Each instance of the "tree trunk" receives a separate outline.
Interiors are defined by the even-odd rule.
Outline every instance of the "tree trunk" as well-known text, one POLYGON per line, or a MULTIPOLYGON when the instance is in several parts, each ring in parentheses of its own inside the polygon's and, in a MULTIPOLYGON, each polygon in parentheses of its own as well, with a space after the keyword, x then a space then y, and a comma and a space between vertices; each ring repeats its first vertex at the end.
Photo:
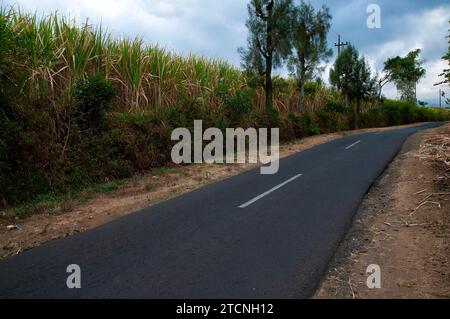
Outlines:
POLYGON ((299 100, 300 111, 301 113, 305 112, 305 84, 304 80, 300 80, 300 102, 299 100))
POLYGON ((306 75, 305 60, 304 56, 301 56, 300 59, 300 66, 301 70, 299 88, 299 104, 300 112, 305 112, 305 81, 306 75))
POLYGON ((266 104, 266 109, 269 109, 273 107, 273 86, 272 79, 273 57, 274 54, 273 43, 273 0, 267 5, 267 11, 268 9, 266 24, 267 22, 266 31, 266 53, 267 51, 266 60, 265 82, 266 104))
POLYGON ((272 56, 270 53, 269 56, 266 60, 266 70, 265 77, 266 75, 265 83, 266 103, 266 109, 269 109, 273 107, 273 93, 272 72, 272 56))
POLYGON ((357 97, 356 102, 355 117, 354 122, 355 120, 355 129, 356 129, 360 128, 358 127, 358 123, 360 111, 360 97, 357 97))

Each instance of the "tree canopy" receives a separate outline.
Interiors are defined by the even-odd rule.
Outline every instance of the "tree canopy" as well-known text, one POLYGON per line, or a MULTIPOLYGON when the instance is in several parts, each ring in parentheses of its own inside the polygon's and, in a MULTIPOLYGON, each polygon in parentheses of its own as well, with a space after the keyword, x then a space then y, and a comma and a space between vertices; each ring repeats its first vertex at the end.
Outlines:
POLYGON ((320 62, 328 59, 332 54, 332 50, 328 48, 327 41, 327 36, 331 26, 331 16, 328 7, 324 6, 319 10, 316 11, 314 7, 309 3, 302 1, 299 7, 294 8, 292 24, 292 44, 294 51, 289 60, 288 66, 291 72, 298 78, 300 95, 300 110, 304 112, 304 93, 305 81, 313 79, 317 70, 320 62))
MULTIPOLYGON (((447 53, 441 58, 447 62, 448 62, 448 68, 444 69, 440 75, 439 76, 444 78, 443 80, 435 84, 435 86, 441 85, 444 84, 449 84, 450 86, 450 35, 446 36, 448 37, 445 37, 449 39, 448 41, 449 45, 447 53)), ((450 98, 446 98, 445 102, 447 103, 445 104, 450 104, 450 98)), ((442 93, 444 97, 445 97, 445 93, 442 93)), ((449 28, 449 32, 450 34, 450 30, 449 28)))
POLYGON ((349 45, 337 58, 333 67, 330 71, 330 83, 341 90, 349 103, 356 100, 355 117, 355 126, 357 126, 357 117, 360 112, 360 104, 361 100, 369 96, 375 95, 376 85, 376 79, 372 77, 371 70, 364 57, 360 57, 358 50, 353 45, 349 45))
POLYGON ((272 72, 273 68, 280 66, 282 61, 287 58, 291 51, 289 38, 290 38, 290 26, 293 4, 292 0, 281 0, 277 1, 271 0, 252 0, 248 5, 248 12, 249 16, 246 25, 249 31, 247 48, 241 48, 239 49, 243 62, 243 67, 250 73, 260 79, 266 93, 266 107, 270 109, 273 105, 273 95, 272 72))
POLYGON ((417 99, 416 94, 416 86, 420 79, 425 76, 426 72, 422 66, 422 62, 419 58, 421 52, 420 48, 410 52, 404 57, 397 56, 389 59, 385 62, 384 71, 387 75, 387 80, 394 82, 401 95, 401 99, 416 102, 417 99))

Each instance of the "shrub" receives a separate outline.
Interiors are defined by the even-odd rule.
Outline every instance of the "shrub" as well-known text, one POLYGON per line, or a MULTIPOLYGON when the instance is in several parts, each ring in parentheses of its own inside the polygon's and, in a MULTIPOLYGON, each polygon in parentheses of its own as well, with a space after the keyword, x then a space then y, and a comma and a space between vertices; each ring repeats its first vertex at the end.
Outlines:
POLYGON ((272 128, 276 128, 280 126, 280 112, 275 108, 273 107, 265 110, 265 114, 267 119, 267 127, 272 128))
POLYGON ((361 113, 359 114, 358 121, 359 127, 364 128, 382 126, 386 125, 383 120, 382 113, 379 109, 373 109, 366 112, 361 113))
POLYGON ((287 116, 286 122, 289 123, 284 126, 289 128, 288 129, 292 131, 292 134, 294 138, 300 138, 306 136, 307 134, 304 127, 301 122, 301 113, 294 112, 290 111, 287 116))
POLYGON ((305 85, 304 89, 305 91, 305 97, 314 97, 320 91, 321 87, 322 87, 320 83, 316 82, 306 82, 305 85))
POLYGON ((298 126, 296 120, 295 122, 295 117, 296 115, 292 112, 291 112, 287 114, 289 115, 281 115, 280 122, 280 140, 283 141, 290 141, 298 137, 300 137, 300 133, 297 137, 296 131, 298 126))
POLYGON ((218 94, 222 101, 224 105, 225 116, 229 121, 233 125, 239 124, 242 121, 244 116, 248 114, 252 108, 252 99, 254 94, 254 90, 250 88, 244 88, 238 89, 234 95, 230 94, 229 90, 228 88, 220 87, 218 91, 218 94))
POLYGON ((115 125, 120 131, 119 144, 121 148, 120 153, 125 161, 131 164, 135 170, 140 171, 163 165, 170 160, 170 151, 172 146, 171 135, 172 129, 164 112, 152 112, 137 111, 129 113, 114 113, 112 119, 115 125))
POLYGON ((308 112, 304 113, 300 116, 300 122, 303 128, 303 130, 308 136, 312 136, 320 134, 320 128, 318 127, 314 121, 312 114, 308 112))
POLYGON ((343 102, 336 100, 327 100, 325 106, 325 110, 329 112, 344 113, 348 112, 348 108, 343 102))
POLYGON ((338 113, 336 112, 324 110, 318 110, 316 114, 318 121, 317 121, 320 128, 321 132, 328 133, 338 131, 340 131, 340 128, 338 126, 338 113))
POLYGON ((74 86, 74 94, 76 109, 76 118, 78 123, 82 126, 92 128, 102 128, 105 123, 106 112, 109 111, 114 101, 116 93, 116 88, 112 82, 106 79, 101 74, 97 74, 93 76, 76 82, 74 86))

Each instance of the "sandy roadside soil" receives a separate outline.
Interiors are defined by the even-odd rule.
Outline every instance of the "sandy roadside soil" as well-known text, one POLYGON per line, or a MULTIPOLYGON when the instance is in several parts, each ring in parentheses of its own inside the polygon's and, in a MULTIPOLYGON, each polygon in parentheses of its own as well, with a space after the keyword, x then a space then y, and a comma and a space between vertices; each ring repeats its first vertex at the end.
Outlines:
POLYGON ((331 263, 326 277, 317 292, 315 298, 356 298, 360 299, 375 298, 450 298, 450 257, 449 236, 450 214, 450 123, 442 127, 421 132, 411 137, 405 144, 400 154, 392 163, 366 197, 356 216, 351 229, 343 241, 334 259, 331 263), (366 282, 368 278, 367 267, 373 264, 379 265, 381 269, 381 289, 369 289, 366 282))
MULTIPOLYGON (((60 207, 49 209, 37 214, 21 219, 14 218, 10 211, 0 212, 0 259, 15 255, 49 241, 65 237, 94 228, 118 218, 165 200, 172 198, 214 182, 233 176, 256 166, 252 164, 237 165, 194 165, 174 168, 160 173, 151 172, 129 179, 116 191, 109 193, 98 193, 86 195, 82 193, 74 199, 61 203, 60 207), (19 224, 21 228, 14 230, 7 230, 7 226, 12 224, 19 224)), ((400 127, 366 129, 348 132, 322 135, 305 138, 289 144, 281 146, 280 152, 282 158, 307 149, 342 137, 347 135, 375 131, 381 131, 395 129, 400 127)), ((413 126, 418 124, 401 126, 404 127, 413 126)))

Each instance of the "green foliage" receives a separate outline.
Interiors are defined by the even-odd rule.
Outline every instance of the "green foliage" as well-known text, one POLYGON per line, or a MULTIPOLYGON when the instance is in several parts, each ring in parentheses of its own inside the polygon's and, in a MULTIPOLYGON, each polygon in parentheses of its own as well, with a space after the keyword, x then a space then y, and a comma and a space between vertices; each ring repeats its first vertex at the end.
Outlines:
MULTIPOLYGON (((439 76, 444 78, 445 79, 438 83, 435 85, 448 84, 450 85, 450 68, 447 68, 443 70, 443 71, 439 76)), ((441 58, 444 60, 450 65, 450 45, 448 48, 448 52, 441 58)), ((447 104, 450 104, 449 100, 447 98, 447 104)), ((448 36, 449 40, 450 38, 450 36, 448 36)), ((450 44, 450 39, 449 41, 450 44)))
POLYGON ((308 112, 304 112, 300 117, 300 123, 303 127, 303 129, 307 134, 308 136, 312 136, 320 134, 320 129, 315 122, 312 114, 308 112))
POLYGON ((325 110, 329 112, 344 113, 348 112, 348 109, 346 105, 342 102, 338 100, 327 100, 325 106, 325 110))
POLYGON ((339 125, 339 114, 336 112, 324 110, 322 110, 317 112, 318 124, 318 125, 321 129, 321 132, 326 133, 328 133, 341 130, 341 128, 339 125))
POLYGON ((248 18, 246 24, 249 32, 247 48, 240 48, 239 52, 242 58, 242 67, 255 78, 259 78, 259 83, 263 83, 263 87, 266 94, 266 99, 265 104, 267 109, 273 107, 273 96, 272 69, 280 66, 282 61, 287 58, 291 50, 291 45, 290 40, 293 5, 293 0, 282 0, 278 1, 270 0, 252 0, 248 5, 248 18))
POLYGON ((280 114, 278 110, 274 108, 270 108, 265 110, 265 114, 267 119, 267 127, 279 127, 280 123, 280 114))
POLYGON ((173 127, 170 126, 166 112, 149 112, 137 111, 130 113, 117 113, 113 115, 114 126, 118 126, 120 133, 119 145, 121 146, 120 153, 126 162, 130 163, 135 171, 143 171, 155 167, 163 165, 170 161, 170 151, 173 143, 170 138, 173 127))
POLYGON ((94 189, 98 192, 105 193, 109 193, 118 190, 121 185, 122 184, 118 181, 114 181, 112 182, 103 184, 99 184, 95 185, 94 189))
MULTIPOLYGON (((364 58, 359 56, 359 53, 354 46, 349 45, 336 60, 334 66, 330 72, 330 82, 336 87, 343 92, 349 102, 350 101, 357 100, 357 104, 359 104, 360 100, 368 96, 374 95, 375 87, 375 80, 371 75, 371 71, 364 58)), ((356 112, 359 113, 359 108, 356 112)))
POLYGON ((386 100, 382 106, 380 111, 381 111, 383 119, 382 121, 387 125, 393 125, 408 124, 416 122, 439 121, 450 120, 450 113, 448 110, 444 110, 436 108, 423 107, 407 101, 386 100))
MULTIPOLYGON (((40 210, 50 212, 56 211, 57 204, 69 209, 72 202, 70 195, 82 189, 110 192, 119 188, 118 179, 127 178, 135 174, 168 166, 173 142, 170 137, 173 129, 180 127, 192 129, 194 120, 203 120, 204 128, 215 127, 223 130, 228 127, 280 127, 282 139, 286 141, 323 132, 333 132, 349 128, 353 114, 343 102, 343 98, 337 90, 330 89, 317 82, 306 82, 305 87, 305 103, 310 112, 302 113, 298 111, 298 79, 271 78, 264 75, 267 59, 252 46, 252 67, 244 73, 225 62, 192 56, 182 57, 156 47, 144 47, 141 40, 114 40, 99 29, 88 26, 76 27, 57 15, 40 19, 32 15, 0 11, 0 208, 27 203, 15 210, 16 216, 26 216, 40 210), (265 107, 264 93, 261 84, 268 80, 273 81, 273 105, 265 107)), ((381 107, 371 106, 363 100, 359 125, 363 127, 409 123, 416 121, 449 120, 449 114, 445 111, 388 101, 381 107)), ((263 16, 269 13, 266 6, 273 1, 252 1, 252 12, 258 37, 249 37, 252 45, 264 43, 268 40, 262 27, 268 25, 255 15, 261 8, 263 16)), ((274 65, 282 61, 286 42, 271 44, 274 65)), ((276 1, 273 13, 278 15, 281 9, 289 11, 291 1, 276 1)), ((353 70, 364 71, 366 66, 358 56, 354 61, 360 65, 353 70)), ((290 26, 274 32, 285 36, 290 26)), ((279 17, 278 26, 286 26, 286 19, 279 17)), ((360 89, 352 87, 349 82, 349 90, 360 89)))
POLYGON ((254 89, 248 88, 238 89, 234 95, 230 94, 230 93, 227 89, 221 88, 218 93, 224 104, 226 117, 232 125, 239 125, 244 117, 248 115, 252 108, 252 100, 254 93, 254 89))
POLYGON ((286 95, 292 92, 293 88, 296 84, 295 79, 289 78, 287 79, 280 76, 274 76, 272 80, 273 81, 273 85, 274 95, 286 95))
POLYGON ((269 63, 275 67, 280 65, 281 61, 289 55, 290 51, 290 28, 292 9, 292 0, 283 0, 279 1, 267 0, 252 0, 248 5, 248 18, 246 24, 249 31, 248 45, 247 49, 240 48, 244 68, 259 74, 266 71, 266 64, 269 63))
POLYGON ((76 111, 76 117, 77 121, 80 125, 92 128, 96 128, 104 126, 106 117, 106 114, 112 107, 117 90, 113 83, 105 78, 100 74, 95 75, 83 80, 78 81, 75 85, 73 94, 75 99, 76 111))
POLYGON ((310 82, 306 82, 304 86, 304 93, 305 97, 310 98, 312 98, 316 96, 320 91, 323 87, 322 84, 319 83, 315 81, 308 81, 310 82))
POLYGON ((399 56, 389 59, 385 62, 384 71, 388 75, 388 79, 396 84, 398 90, 401 94, 401 99, 404 100, 416 103, 416 93, 415 88, 420 79, 424 77, 426 73, 425 69, 422 66, 422 61, 419 60, 419 56, 422 50, 418 49, 408 53, 404 58, 399 56))
POLYGON ((329 31, 331 27, 331 16, 328 7, 324 6, 319 10, 316 11, 310 3, 305 3, 303 0, 298 7, 293 10, 292 27, 292 44, 294 53, 290 56, 288 66, 292 73, 299 81, 300 111, 304 111, 305 107, 305 84, 307 80, 312 80, 316 75, 318 64, 322 61, 326 61, 332 54, 332 50, 328 48, 327 37, 329 31))
MULTIPOLYGON (((449 44, 447 52, 442 58, 442 59, 448 63, 448 67, 445 68, 439 76, 439 77, 443 77, 443 80, 442 80, 434 85, 436 86, 440 86, 438 85, 446 84, 450 85, 450 28, 449 30, 449 34, 446 38, 448 39, 447 43, 449 44)), ((445 98, 445 103, 450 105, 450 98, 445 98)), ((445 92, 443 96, 445 97, 445 92)), ((450 20, 449 23, 450 25, 450 20)))

